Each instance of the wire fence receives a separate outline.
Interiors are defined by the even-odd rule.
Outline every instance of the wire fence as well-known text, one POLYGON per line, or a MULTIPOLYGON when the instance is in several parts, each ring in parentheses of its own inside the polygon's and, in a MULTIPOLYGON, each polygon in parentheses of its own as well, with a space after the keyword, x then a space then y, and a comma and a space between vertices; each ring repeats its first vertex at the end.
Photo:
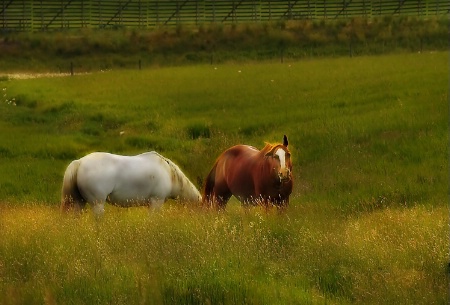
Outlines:
POLYGON ((31 0, 3 0, 0 9, 0 20, 2 31, 41 31, 65 28, 81 28, 85 27, 98 28, 112 27, 147 28, 168 25, 214 23, 240 23, 285 20, 316 19, 332 19, 362 17, 393 16, 397 15, 426 17, 440 15, 450 15, 450 0, 384 0, 372 1, 358 0, 354 1, 350 0, 297 1, 293 0, 146 0, 80 0, 76 1, 72 0, 39 1, 31 0))

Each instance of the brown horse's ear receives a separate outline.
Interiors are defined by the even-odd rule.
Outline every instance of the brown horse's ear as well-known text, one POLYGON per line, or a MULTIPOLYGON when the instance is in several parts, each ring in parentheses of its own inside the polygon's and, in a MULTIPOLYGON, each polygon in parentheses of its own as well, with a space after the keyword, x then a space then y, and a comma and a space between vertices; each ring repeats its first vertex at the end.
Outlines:
POLYGON ((288 140, 286 135, 284 135, 283 140, 283 144, 286 148, 288 145, 288 140))

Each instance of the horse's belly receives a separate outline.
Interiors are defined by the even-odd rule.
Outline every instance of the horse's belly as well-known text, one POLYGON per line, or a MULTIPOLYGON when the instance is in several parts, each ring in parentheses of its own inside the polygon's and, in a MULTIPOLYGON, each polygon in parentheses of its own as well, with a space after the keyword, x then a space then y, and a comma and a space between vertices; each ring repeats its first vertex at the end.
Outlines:
POLYGON ((108 196, 108 201, 113 204, 130 206, 148 204, 152 200, 165 200, 168 195, 169 190, 162 185, 157 179, 153 179, 153 181, 139 179, 135 181, 130 181, 114 188, 114 189, 108 196))
POLYGON ((228 182, 228 186, 232 194, 240 200, 240 202, 253 200, 260 195, 255 193, 255 187, 253 181, 250 177, 245 177, 243 180, 241 176, 241 179, 230 179, 228 182))
POLYGON ((143 192, 138 192, 120 191, 114 190, 112 193, 107 196, 107 201, 111 203, 112 204, 123 206, 131 206, 147 204, 149 201, 148 194, 143 192))
POLYGON ((222 168, 220 168, 221 172, 218 174, 223 176, 227 187, 233 195, 237 198, 242 202, 252 200, 255 196, 255 188, 253 180, 251 174, 251 169, 248 165, 247 160, 243 160, 239 157, 227 158, 224 163, 222 168), (240 166, 236 166, 237 163, 240 166))

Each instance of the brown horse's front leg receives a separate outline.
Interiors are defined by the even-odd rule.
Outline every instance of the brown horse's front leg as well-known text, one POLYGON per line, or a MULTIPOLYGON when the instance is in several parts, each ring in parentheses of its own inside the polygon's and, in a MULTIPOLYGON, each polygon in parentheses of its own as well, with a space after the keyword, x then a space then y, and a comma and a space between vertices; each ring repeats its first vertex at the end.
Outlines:
POLYGON ((213 208, 219 210, 221 210, 225 208, 227 203, 231 196, 231 193, 224 193, 218 194, 214 192, 208 196, 207 195, 204 199, 203 205, 207 208, 213 208))

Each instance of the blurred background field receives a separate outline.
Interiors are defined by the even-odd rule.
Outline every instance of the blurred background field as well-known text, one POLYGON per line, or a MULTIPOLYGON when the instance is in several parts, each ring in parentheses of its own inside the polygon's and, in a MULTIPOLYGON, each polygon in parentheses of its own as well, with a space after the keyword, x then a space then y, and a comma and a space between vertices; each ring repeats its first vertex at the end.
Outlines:
POLYGON ((115 27, 106 29, 97 27, 63 28, 34 31, 4 31, 0 37, 0 65, 2 72, 33 71, 60 73, 78 72, 96 71, 120 68, 136 69, 149 67, 203 64, 218 64, 230 62, 244 62, 306 60, 323 57, 332 57, 373 55, 448 50, 448 15, 415 16, 411 15, 386 15, 370 18, 360 17, 336 19, 328 18, 293 20, 276 20, 261 22, 203 23, 199 24, 179 23, 175 26, 162 25, 149 28, 135 27, 115 27))

